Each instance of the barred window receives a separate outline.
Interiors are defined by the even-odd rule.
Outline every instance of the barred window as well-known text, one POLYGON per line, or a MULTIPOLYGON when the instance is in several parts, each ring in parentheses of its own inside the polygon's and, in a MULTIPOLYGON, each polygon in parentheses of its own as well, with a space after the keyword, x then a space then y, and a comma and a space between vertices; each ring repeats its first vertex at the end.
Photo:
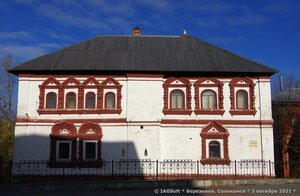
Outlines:
POLYGON ((70 160, 71 158, 71 141, 57 141, 57 160, 70 160))

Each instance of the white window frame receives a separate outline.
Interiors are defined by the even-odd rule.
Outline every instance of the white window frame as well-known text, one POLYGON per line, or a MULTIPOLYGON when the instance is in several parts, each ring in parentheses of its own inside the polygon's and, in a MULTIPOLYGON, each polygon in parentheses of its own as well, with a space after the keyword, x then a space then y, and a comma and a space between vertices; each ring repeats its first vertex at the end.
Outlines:
POLYGON ((92 161, 97 160, 98 158, 98 140, 84 140, 83 143, 83 160, 92 161), (86 159, 86 143, 96 143, 95 148, 96 146, 95 153, 95 159, 86 159))
POLYGON ((56 160, 61 161, 69 161, 71 160, 72 150, 72 141, 57 141, 56 144, 56 160), (59 159, 59 144, 61 143, 69 143, 69 158, 67 159, 59 159))

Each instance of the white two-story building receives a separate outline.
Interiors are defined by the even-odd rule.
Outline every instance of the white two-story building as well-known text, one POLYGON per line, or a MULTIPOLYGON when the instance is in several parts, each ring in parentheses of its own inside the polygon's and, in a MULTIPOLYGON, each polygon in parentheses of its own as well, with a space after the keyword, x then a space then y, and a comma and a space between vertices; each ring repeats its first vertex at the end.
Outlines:
POLYGON ((15 140, 14 161, 29 160, 48 160, 50 164, 57 167, 61 164, 65 166, 75 167, 87 161, 100 162, 106 160, 199 160, 201 164, 228 165, 230 161, 257 160, 274 161, 273 144, 273 135, 271 107, 270 76, 277 71, 197 39, 189 35, 173 36, 152 36, 140 35, 140 30, 136 28, 133 35, 109 36, 97 36, 88 40, 26 62, 9 71, 19 77, 19 92, 17 118, 15 130, 15 140))

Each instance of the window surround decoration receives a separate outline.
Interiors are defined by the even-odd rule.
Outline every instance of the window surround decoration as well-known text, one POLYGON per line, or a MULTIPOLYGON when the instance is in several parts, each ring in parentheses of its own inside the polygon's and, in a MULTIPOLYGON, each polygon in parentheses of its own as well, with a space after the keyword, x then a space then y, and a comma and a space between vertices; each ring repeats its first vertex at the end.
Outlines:
POLYGON ((62 122, 55 124, 52 128, 50 136, 50 158, 49 163, 48 163, 50 167, 75 167, 74 162, 76 161, 77 141, 77 135, 76 128, 73 124, 65 122, 62 122), (70 142, 71 144, 71 156, 70 160, 59 160, 58 157, 58 143, 60 142, 70 142))
POLYGON ((50 136, 50 158, 48 163, 49 167, 86 167, 84 168, 93 167, 101 167, 103 163, 101 157, 101 146, 102 132, 101 128, 98 124, 94 123, 86 123, 81 125, 77 134, 77 128, 73 124, 66 122, 61 122, 56 124, 52 128, 50 136), (84 160, 84 142, 88 142, 90 141, 97 142, 96 157, 98 158, 95 160, 84 160), (71 147, 71 155, 70 159, 66 159, 60 160, 58 158, 58 147, 59 143, 63 143, 64 142, 69 142, 71 147), (77 153, 77 145, 79 150, 77 153))
POLYGON ((115 113, 120 114, 122 110, 121 107, 121 97, 122 99, 121 91, 122 85, 120 85, 120 83, 112 78, 113 77, 109 77, 101 83, 101 90, 102 92, 98 93, 102 96, 100 98, 102 101, 102 103, 100 103, 103 109, 103 113, 108 114, 113 114, 115 113), (116 103, 115 104, 115 108, 105 108, 104 106, 103 99, 105 99, 105 97, 103 97, 103 93, 105 89, 114 89, 118 92, 115 95, 115 99, 116 103))
POLYGON ((194 83, 195 91, 195 114, 219 115, 223 115, 225 111, 224 108, 224 102, 223 89, 224 83, 214 78, 201 78, 194 83), (201 104, 202 96, 200 96, 200 88, 204 90, 212 90, 216 95, 216 109, 202 109, 201 104), (211 88, 213 87, 217 87, 217 93, 213 90, 211 88))
POLYGON ((121 97, 122 99, 121 91, 122 85, 110 76, 107 77, 102 83, 98 82, 94 76, 90 76, 81 84, 76 78, 72 77, 67 78, 63 83, 59 82, 56 78, 50 77, 42 83, 39 87, 40 91, 39 100, 39 107, 37 111, 40 115, 43 114, 120 114, 122 110, 121 107, 121 97), (57 105, 55 109, 46 108, 45 99, 45 89, 57 89, 57 105), (108 109, 104 108, 104 97, 103 95, 104 89, 116 89, 115 98, 116 103, 114 108, 110 108, 108 109), (77 107, 73 109, 67 109, 65 103, 65 89, 73 89, 77 91, 76 96, 77 107), (94 89, 98 92, 95 95, 95 108, 86 108, 84 101, 84 93, 85 89, 94 89))
POLYGON ((230 97, 231 107, 229 113, 232 115, 255 115, 257 111, 256 112, 255 103, 255 96, 254 89, 255 85, 253 81, 250 79, 246 77, 240 78, 241 77, 237 77, 231 80, 229 85, 230 87, 230 97), (236 102, 237 102, 236 92, 235 89, 240 87, 245 88, 240 90, 245 90, 248 94, 248 99, 247 101, 248 105, 247 109, 239 109, 235 106, 237 106, 236 102))
POLYGON ((80 126, 78 133, 79 143, 79 156, 78 160, 79 160, 78 166, 81 167, 89 167, 102 166, 101 151, 101 147, 102 131, 101 127, 97 124, 95 123, 86 123, 80 126), (97 155, 96 154, 97 159, 95 160, 85 160, 84 153, 84 142, 88 142, 90 141, 97 142, 96 149, 97 147, 96 151, 97 155))
POLYGON ((201 161, 200 161, 203 165, 208 164, 212 164, 229 165, 230 163, 228 148, 228 140, 229 134, 227 130, 220 124, 216 121, 212 121, 202 129, 201 134, 200 132, 202 147, 202 152, 201 161), (224 156, 219 158, 215 157, 209 157, 209 155, 207 155, 207 143, 209 139, 214 140, 222 140, 224 145, 219 147, 223 155, 224 156))
POLYGON ((163 101, 164 99, 164 104, 163 113, 166 115, 172 114, 177 115, 191 115, 192 112, 191 107, 191 85, 190 81, 184 78, 177 78, 171 77, 165 81, 163 85, 164 92, 163 101), (171 94, 169 93, 170 89, 174 90, 178 90, 176 89, 181 90, 183 87, 185 91, 184 94, 184 102, 185 104, 183 109, 172 109, 170 104, 171 100, 171 94))

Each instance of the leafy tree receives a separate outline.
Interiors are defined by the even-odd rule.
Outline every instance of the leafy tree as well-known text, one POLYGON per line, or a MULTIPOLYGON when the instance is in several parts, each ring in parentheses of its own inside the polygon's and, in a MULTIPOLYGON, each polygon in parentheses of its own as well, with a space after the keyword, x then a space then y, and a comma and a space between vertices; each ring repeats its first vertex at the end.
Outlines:
POLYGON ((1 60, 0 71, 0 183, 4 182, 8 179, 9 173, 9 167, 8 163, 12 160, 13 152, 14 131, 15 115, 15 107, 13 107, 14 102, 13 101, 13 96, 16 94, 13 92, 16 81, 15 77, 7 71, 11 65, 12 59, 11 55, 7 55, 1 60))

